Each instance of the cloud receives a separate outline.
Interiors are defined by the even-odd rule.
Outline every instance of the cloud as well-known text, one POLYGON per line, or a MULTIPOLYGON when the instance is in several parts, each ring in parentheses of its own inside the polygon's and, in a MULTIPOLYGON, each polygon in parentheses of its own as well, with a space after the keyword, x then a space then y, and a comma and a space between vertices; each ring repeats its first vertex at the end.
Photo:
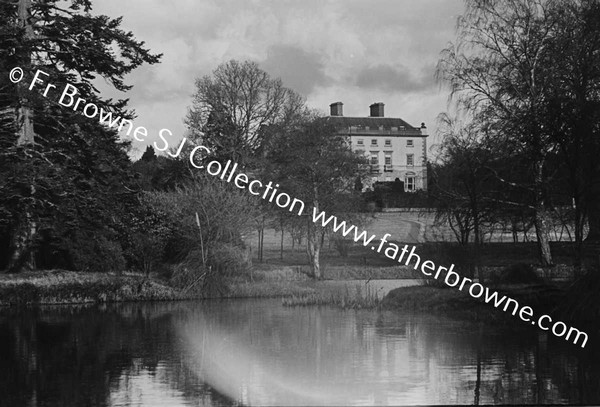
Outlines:
MULTIPOLYGON (((161 0, 103 0, 94 4, 94 12, 116 17, 123 15, 123 29, 130 30, 154 52, 164 54, 161 64, 140 67, 125 78, 127 83, 135 86, 125 95, 102 91, 108 97, 128 97, 132 108, 139 114, 136 122, 149 128, 149 141, 154 141, 161 127, 172 129, 175 139, 185 134, 183 120, 195 89, 194 79, 209 74, 219 65, 231 59, 255 61, 273 77, 281 77, 285 86, 292 88, 307 98, 309 106, 328 112, 330 102, 343 100, 345 115, 368 115, 368 104, 380 101, 386 103, 386 113, 418 124, 422 121, 432 124, 445 105, 448 96, 439 92, 433 79, 433 70, 441 49, 453 39, 456 17, 464 8, 464 0, 315 0, 293 1, 258 0, 178 0, 175 4, 161 0)), ((146 143, 138 149, 143 152, 146 143)))
POLYGON ((430 89, 434 84, 432 67, 426 67, 417 75, 412 74, 404 65, 398 65, 394 66, 381 64, 374 66, 365 68, 357 73, 356 81, 356 85, 360 87, 371 88, 389 91, 412 92, 424 91, 430 89))
POLYGON ((322 57, 316 53, 305 51, 297 46, 291 45, 276 44, 269 47, 266 59, 260 63, 261 67, 274 78, 280 77, 287 88, 289 87, 303 95, 308 95, 314 90, 317 85, 321 85, 327 83, 328 79, 324 71, 324 65, 322 57))

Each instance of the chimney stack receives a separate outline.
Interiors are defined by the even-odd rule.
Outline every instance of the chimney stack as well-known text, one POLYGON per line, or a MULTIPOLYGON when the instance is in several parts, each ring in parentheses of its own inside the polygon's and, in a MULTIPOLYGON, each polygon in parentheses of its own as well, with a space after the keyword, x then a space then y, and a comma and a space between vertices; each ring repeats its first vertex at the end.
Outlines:
POLYGON ((384 117, 384 103, 379 102, 377 103, 373 103, 370 107, 370 117, 384 117))
POLYGON ((330 115, 333 116, 343 116, 343 103, 341 102, 336 102, 331 104, 330 105, 330 115))

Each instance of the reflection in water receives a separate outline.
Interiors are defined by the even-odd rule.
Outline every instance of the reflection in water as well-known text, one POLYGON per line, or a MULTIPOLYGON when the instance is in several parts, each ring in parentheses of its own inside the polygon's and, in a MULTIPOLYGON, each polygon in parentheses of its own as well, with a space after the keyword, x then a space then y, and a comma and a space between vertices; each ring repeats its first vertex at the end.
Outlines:
POLYGON ((49 406, 157 406, 257 404, 317 405, 490 404, 600 403, 600 356, 591 342, 585 352, 526 326, 495 327, 472 321, 459 321, 423 314, 364 311, 343 311, 327 307, 284 308, 278 300, 231 300, 181 303, 129 304, 100 308, 58 307, 19 311, 3 310, 0 319, 0 405, 49 406))

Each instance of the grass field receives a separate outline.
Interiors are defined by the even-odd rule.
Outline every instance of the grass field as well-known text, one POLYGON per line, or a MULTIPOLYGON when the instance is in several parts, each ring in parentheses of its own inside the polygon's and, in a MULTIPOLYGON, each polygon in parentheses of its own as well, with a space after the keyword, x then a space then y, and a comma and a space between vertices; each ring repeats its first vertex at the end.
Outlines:
MULTIPOLYGON (((474 262, 474 253, 458 248, 450 227, 434 224, 435 213, 417 212, 385 212, 375 214, 363 228, 376 236, 376 241, 387 233, 392 235, 388 240, 398 243, 416 245, 420 254, 440 264, 456 263, 457 267, 474 262)), ((416 275, 412 269, 387 258, 382 254, 376 252, 357 243, 352 246, 347 257, 342 257, 326 239, 321 254, 321 263, 327 279, 412 278, 416 275)), ((296 245, 293 250, 290 236, 286 233, 284 237, 283 251, 281 251, 281 232, 269 228, 264 235, 263 262, 259 262, 257 258, 258 239, 255 232, 246 241, 252 251, 255 269, 267 271, 289 266, 299 273, 308 273, 309 265, 304 243, 301 248, 296 245)), ((524 263, 536 266, 538 262, 537 245, 535 241, 522 241, 522 234, 519 242, 514 243, 508 233, 502 234, 498 232, 487 239, 477 256, 479 265, 489 268, 500 268, 519 263, 524 263)), ((565 230, 560 225, 556 225, 551 245, 555 262, 559 267, 557 272, 563 273, 565 267, 570 267, 573 261, 573 244, 566 240, 565 230)), ((598 264, 598 248, 588 247, 586 251, 586 260, 588 264, 598 264)))

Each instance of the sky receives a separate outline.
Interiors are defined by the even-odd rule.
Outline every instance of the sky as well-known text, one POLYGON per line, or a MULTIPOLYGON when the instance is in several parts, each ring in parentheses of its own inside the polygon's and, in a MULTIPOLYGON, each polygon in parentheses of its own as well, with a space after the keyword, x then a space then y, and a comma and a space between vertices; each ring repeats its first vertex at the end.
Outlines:
POLYGON ((285 85, 304 96, 309 107, 329 115, 329 105, 334 102, 344 102, 344 116, 369 116, 369 105, 376 102, 385 103, 385 117, 400 117, 415 127, 425 122, 430 136, 429 146, 436 142, 436 117, 448 109, 448 90, 435 81, 434 71, 441 52, 455 37, 456 18, 465 10, 462 0, 178 0, 101 0, 94 4, 94 13, 116 17, 123 16, 122 29, 133 32, 136 38, 143 41, 152 52, 164 54, 160 64, 142 66, 127 76, 125 81, 134 87, 124 96, 101 86, 107 96, 128 97, 137 115, 134 125, 147 127, 149 136, 143 143, 135 141, 132 156, 139 157, 147 145, 158 140, 158 132, 165 127, 174 134, 169 142, 173 147, 185 134, 184 118, 192 101, 195 79, 210 74, 219 65, 232 59, 254 61, 273 77, 280 77, 285 85))

